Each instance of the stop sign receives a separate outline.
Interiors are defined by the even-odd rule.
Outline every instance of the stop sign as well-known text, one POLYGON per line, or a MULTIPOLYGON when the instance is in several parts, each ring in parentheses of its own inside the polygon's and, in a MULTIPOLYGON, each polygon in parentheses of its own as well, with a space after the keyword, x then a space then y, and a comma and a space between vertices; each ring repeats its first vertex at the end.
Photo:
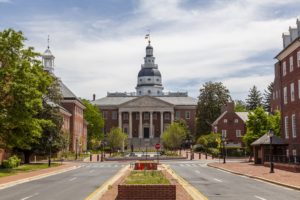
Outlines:
POLYGON ((155 146, 155 147, 157 150, 160 149, 160 144, 158 142, 155 146))

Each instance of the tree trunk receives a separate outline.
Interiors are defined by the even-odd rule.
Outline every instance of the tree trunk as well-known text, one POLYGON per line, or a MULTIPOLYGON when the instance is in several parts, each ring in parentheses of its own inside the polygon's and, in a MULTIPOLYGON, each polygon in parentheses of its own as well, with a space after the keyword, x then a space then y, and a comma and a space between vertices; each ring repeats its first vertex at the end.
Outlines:
POLYGON ((30 162, 31 151, 27 150, 25 150, 23 151, 24 157, 24 164, 29 164, 30 162))

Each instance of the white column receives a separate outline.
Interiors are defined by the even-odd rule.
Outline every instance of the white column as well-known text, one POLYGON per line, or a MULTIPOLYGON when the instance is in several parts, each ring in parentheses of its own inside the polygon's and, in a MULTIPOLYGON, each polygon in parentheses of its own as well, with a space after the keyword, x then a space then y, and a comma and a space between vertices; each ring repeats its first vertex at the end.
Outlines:
POLYGON ((161 127, 159 128, 161 129, 160 133, 161 133, 160 137, 162 137, 163 131, 163 119, 164 121, 163 116, 164 118, 163 113, 164 112, 160 112, 161 125, 160 123, 161 127))
POLYGON ((171 111, 171 123, 173 123, 174 119, 174 111, 171 111))
POLYGON ((153 138, 153 113, 151 110, 150 115, 150 138, 153 138))
POLYGON ((139 112, 139 138, 143 138, 143 134, 141 133, 143 133, 142 126, 142 116, 143 112, 139 112))
POLYGON ((119 112, 118 117, 118 123, 119 121, 118 127, 122 129, 122 112, 119 112))
POLYGON ((132 113, 133 112, 129 111, 129 138, 132 138, 132 113))

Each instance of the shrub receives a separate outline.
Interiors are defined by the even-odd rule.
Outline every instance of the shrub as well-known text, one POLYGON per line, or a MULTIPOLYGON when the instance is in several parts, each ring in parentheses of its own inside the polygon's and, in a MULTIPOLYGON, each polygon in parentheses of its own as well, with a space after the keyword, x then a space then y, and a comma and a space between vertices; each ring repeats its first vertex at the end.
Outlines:
POLYGON ((209 152, 212 156, 217 157, 219 156, 220 152, 221 151, 217 148, 209 148, 208 150, 208 154, 209 152))
POLYGON ((14 168, 20 165, 21 161, 21 159, 20 159, 15 155, 13 156, 12 156, 6 160, 3 160, 2 165, 4 168, 14 168))

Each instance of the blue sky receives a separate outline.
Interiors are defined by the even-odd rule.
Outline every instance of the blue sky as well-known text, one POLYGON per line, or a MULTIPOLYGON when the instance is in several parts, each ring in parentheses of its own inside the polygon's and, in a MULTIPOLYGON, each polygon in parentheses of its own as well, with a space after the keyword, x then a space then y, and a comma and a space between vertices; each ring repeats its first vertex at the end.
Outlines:
POLYGON ((90 98, 94 92, 98 98, 105 96, 107 92, 115 92, 134 91, 136 84, 138 72, 143 61, 146 43, 144 36, 150 28, 151 36, 157 63, 161 72, 165 91, 188 91, 191 96, 198 97, 200 86, 207 81, 221 81, 230 91, 233 99, 245 99, 250 88, 255 84, 262 92, 273 79, 273 66, 276 61, 274 57, 282 48, 281 33, 287 31, 289 26, 295 26, 296 19, 300 14, 300 0, 166 0, 37 0, 0 0, 0 29, 11 28, 22 30, 27 38, 27 45, 34 46, 38 52, 43 52, 47 45, 47 35, 50 35, 50 44, 51 50, 55 56, 55 72, 79 97, 90 98))

